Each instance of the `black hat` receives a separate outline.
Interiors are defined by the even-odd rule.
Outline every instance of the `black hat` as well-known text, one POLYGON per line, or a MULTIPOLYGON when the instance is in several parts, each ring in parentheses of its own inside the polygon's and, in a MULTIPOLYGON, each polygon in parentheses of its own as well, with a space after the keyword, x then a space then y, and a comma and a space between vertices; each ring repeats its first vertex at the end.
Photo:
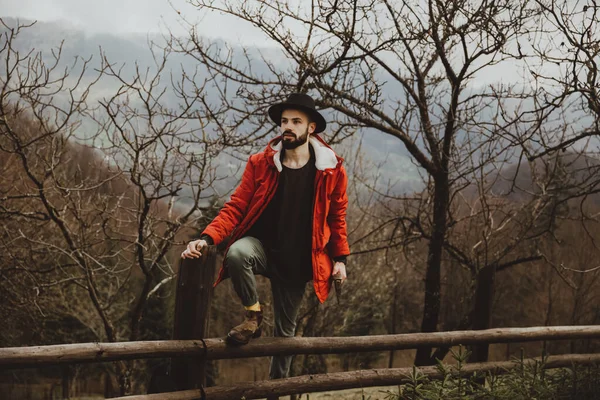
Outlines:
POLYGON ((279 126, 281 123, 281 116, 283 111, 287 109, 295 109, 303 111, 310 115, 311 120, 317 124, 314 133, 319 133, 325 130, 326 126, 326 122, 323 116, 316 110, 314 100, 308 95, 300 93, 292 93, 285 101, 271 106, 268 110, 269 117, 279 126))

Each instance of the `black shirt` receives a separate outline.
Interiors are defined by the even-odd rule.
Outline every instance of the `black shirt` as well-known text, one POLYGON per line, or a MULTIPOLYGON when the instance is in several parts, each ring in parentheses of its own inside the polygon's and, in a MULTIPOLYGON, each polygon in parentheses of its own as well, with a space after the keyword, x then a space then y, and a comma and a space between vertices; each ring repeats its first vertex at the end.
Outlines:
POLYGON ((276 279, 285 284, 303 284, 313 279, 312 266, 312 233, 314 190, 314 185, 316 172, 314 150, 309 146, 311 154, 309 161, 302 167, 298 169, 292 169, 284 166, 280 173, 278 186, 273 198, 247 235, 258 238, 262 243, 268 259, 270 278, 276 279))

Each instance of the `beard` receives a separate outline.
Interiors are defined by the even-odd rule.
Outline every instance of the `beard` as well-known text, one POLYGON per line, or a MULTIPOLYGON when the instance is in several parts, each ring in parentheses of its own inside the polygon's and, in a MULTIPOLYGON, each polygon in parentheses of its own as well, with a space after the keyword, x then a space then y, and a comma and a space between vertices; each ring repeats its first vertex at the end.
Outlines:
POLYGON ((296 148, 302 145, 307 142, 308 138, 308 127, 305 132, 299 137, 296 136, 293 132, 287 131, 282 134, 282 147, 287 150, 291 150, 296 148), (290 134, 295 136, 295 138, 293 139, 288 139, 283 136, 286 134, 290 134))

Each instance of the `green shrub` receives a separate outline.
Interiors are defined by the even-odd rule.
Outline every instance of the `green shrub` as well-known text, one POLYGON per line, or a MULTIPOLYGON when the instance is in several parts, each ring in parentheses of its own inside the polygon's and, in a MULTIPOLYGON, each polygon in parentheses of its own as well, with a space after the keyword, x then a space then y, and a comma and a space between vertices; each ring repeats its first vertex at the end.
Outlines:
POLYGON ((409 383, 399 386, 397 393, 391 392, 384 392, 385 400, 448 400, 459 399, 463 400, 478 399, 519 400, 541 400, 568 399, 577 400, 600 399, 600 366, 596 365, 588 366, 574 366, 567 368, 545 369, 545 358, 540 361, 526 360, 522 357, 514 360, 515 367, 498 374, 486 373, 475 373, 468 375, 462 371, 470 353, 462 348, 456 352, 452 352, 452 356, 456 361, 456 365, 450 366, 439 362, 437 368, 443 375, 443 379, 431 379, 415 368, 409 377, 409 383))

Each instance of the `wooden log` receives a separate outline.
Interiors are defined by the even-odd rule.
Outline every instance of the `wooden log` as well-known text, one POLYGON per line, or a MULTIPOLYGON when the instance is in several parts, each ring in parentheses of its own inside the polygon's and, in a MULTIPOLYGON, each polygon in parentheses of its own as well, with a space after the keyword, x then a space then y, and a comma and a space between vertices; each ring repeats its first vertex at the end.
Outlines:
POLYGON ((223 339, 151 341, 107 343, 90 343, 8 348, 0 348, 0 367, 30 367, 66 363, 100 362, 129 359, 207 356, 206 359, 226 359, 265 356, 300 354, 340 354, 350 352, 361 352, 412 349, 422 346, 454 346, 460 344, 526 342, 548 340, 567 340, 600 338, 600 325, 594 326, 569 326, 514 328, 503 328, 475 331, 463 331, 346 337, 317 337, 263 338, 257 339, 244 346, 228 346, 223 339))
POLYGON ((43 346, 0 348, 0 368, 10 367, 15 368, 36 367, 44 365, 69 364, 91 362, 102 362, 133 359, 154 358, 166 358, 176 356, 201 356, 205 351, 201 341, 148 341, 105 343, 85 343, 43 346))
POLYGON ((227 346, 221 339, 207 341, 207 359, 225 359, 281 355, 308 354, 344 354, 350 352, 369 352, 395 350, 413 349, 423 346, 450 346, 484 343, 526 342, 534 341, 591 338, 600 338, 600 324, 591 326, 574 326, 518 328, 503 328, 475 331, 464 331, 362 336, 346 337, 304 337, 282 338, 263 338, 252 341, 246 345, 238 347, 227 346))
MULTIPOLYGON (((269 396, 281 396, 304 393, 310 393, 379 386, 387 386, 403 384, 408 382, 414 368, 376 369, 303 376, 274 380, 254 382, 247 382, 234 385, 206 388, 205 392, 207 400, 257 399, 269 396)), ((545 369, 568 367, 574 364, 581 365, 600 364, 600 354, 574 354, 548 357, 544 366, 545 369)), ((480 373, 489 372, 500 375, 520 366, 519 363, 509 361, 466 364, 462 366, 461 375, 468 376, 476 372, 480 373)), ((113 400, 185 400, 200 399, 203 393, 198 389, 178 392, 122 397, 113 400)), ((440 379, 444 375, 434 366, 417 368, 421 373, 432 379, 440 379)), ((541 361, 538 359, 533 359, 528 362, 541 361)))
MULTIPOLYGON (((209 328, 210 306, 212 298, 217 256, 216 246, 209 246, 199 259, 184 259, 180 262, 177 286, 173 335, 173 339, 178 340, 203 339, 207 337, 209 328)), ((206 385, 206 371, 205 364, 207 360, 203 357, 185 357, 171 360, 171 375, 177 388, 180 390, 197 388, 206 385)))

